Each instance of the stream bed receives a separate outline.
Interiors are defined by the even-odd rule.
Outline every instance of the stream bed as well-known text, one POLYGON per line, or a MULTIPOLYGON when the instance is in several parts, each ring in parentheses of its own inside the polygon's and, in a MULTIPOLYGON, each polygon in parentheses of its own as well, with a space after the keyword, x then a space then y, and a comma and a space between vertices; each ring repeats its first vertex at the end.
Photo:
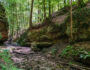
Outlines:
POLYGON ((16 66, 21 69, 26 70, 90 70, 88 69, 77 66, 68 65, 67 63, 60 63, 60 59, 59 61, 54 61, 47 57, 41 53, 40 52, 36 52, 32 51, 33 50, 29 47, 14 46, 8 45, 10 46, 1 46, 2 49, 6 49, 9 50, 10 54, 11 54, 11 58, 16 66))

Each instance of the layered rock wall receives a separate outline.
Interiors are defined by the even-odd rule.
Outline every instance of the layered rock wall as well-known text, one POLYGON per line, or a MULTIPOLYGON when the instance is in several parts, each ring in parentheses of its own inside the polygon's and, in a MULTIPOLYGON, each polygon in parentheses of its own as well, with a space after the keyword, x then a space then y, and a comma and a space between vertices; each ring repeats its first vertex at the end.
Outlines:
POLYGON ((1 3, 0 4, 0 42, 3 42, 7 40, 8 38, 8 24, 5 12, 5 10, 1 3))

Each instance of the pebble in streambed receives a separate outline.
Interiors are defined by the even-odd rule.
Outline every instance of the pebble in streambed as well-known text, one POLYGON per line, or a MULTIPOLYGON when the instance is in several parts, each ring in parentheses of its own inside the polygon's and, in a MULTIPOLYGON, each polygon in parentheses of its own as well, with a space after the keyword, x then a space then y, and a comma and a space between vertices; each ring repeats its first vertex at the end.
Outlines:
POLYGON ((30 47, 15 46, 10 45, 12 46, 7 46, 9 50, 10 48, 12 52, 11 53, 12 59, 15 65, 19 68, 25 70, 68 70, 66 69, 70 70, 74 70, 72 69, 68 66, 64 66, 61 64, 56 63, 58 62, 52 61, 44 56, 43 54, 33 52, 30 47))
POLYGON ((22 58, 24 59, 20 62, 15 64, 20 68, 26 70, 60 70, 60 65, 59 67, 56 63, 49 60, 43 56, 39 54, 36 54, 36 53, 32 55, 26 55, 28 56, 24 55, 17 54, 13 55, 18 57, 16 58, 22 58))

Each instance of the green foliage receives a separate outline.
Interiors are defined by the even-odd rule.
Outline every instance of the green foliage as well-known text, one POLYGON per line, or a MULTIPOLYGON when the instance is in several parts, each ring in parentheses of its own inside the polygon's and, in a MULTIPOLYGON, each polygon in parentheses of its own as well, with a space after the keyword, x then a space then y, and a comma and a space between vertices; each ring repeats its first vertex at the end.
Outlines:
POLYGON ((2 34, 0 32, 0 39, 2 39, 2 34))
MULTIPOLYGON (((31 0, 0 0, 5 9, 6 14, 8 19, 9 27, 9 31, 11 35, 15 35, 13 34, 17 35, 19 31, 20 32, 22 30, 27 29, 29 26, 29 18, 31 14, 30 15, 30 10, 31 0)), ((70 6, 70 1, 69 0, 45 0, 45 7, 46 11, 44 9, 44 0, 34 0, 34 6, 33 11, 34 9, 33 14, 32 20, 34 24, 32 25, 36 25, 37 23, 41 23, 44 19, 44 12, 46 12, 46 16, 47 18, 49 15, 49 1, 51 2, 50 5, 51 9, 50 10, 51 10, 51 14, 54 12, 58 11, 59 9, 63 10, 61 14, 65 13, 63 12, 67 13, 64 11, 67 11, 67 9, 68 8, 68 12, 69 11, 69 7, 68 7, 66 8, 64 7, 66 6, 70 6), (66 4, 63 2, 66 1, 66 4), (64 9, 61 9, 62 8, 64 9)), ((74 5, 77 4, 77 0, 74 0, 72 4, 74 5)), ((88 0, 84 0, 85 2, 88 0)))
POLYGON ((52 48, 51 53, 54 57, 55 56, 58 50, 57 48, 52 48))
POLYGON ((70 46, 67 46, 62 52, 60 56, 62 57, 66 57, 67 58, 72 55, 74 54, 73 48, 70 44, 70 46))
MULTIPOLYGON (((21 70, 17 68, 16 69, 16 65, 15 67, 12 61, 11 58, 11 57, 8 51, 9 50, 2 50, 4 51, 0 52, 0 70, 21 70)), ((0 51, 1 51, 1 50, 0 49, 0 51)))
POLYGON ((74 57, 72 58, 78 57, 80 59, 85 59, 90 58, 90 52, 89 52, 83 48, 70 46, 67 46, 67 48, 65 48, 62 52, 60 56, 63 57, 67 58, 74 57))
POLYGON ((27 33, 26 31, 25 33, 23 33, 19 39, 18 38, 17 43, 21 45, 21 46, 25 46, 26 44, 27 35, 26 37, 27 33))
MULTIPOLYGON (((77 9, 75 12, 73 12, 73 18, 75 22, 75 20, 77 20, 77 22, 81 22, 84 21, 84 22, 89 19, 88 18, 90 17, 90 9, 87 8, 83 8, 83 9, 82 8, 81 9, 77 9), (78 16, 78 15, 80 15, 78 16), (84 19, 84 20, 83 20, 84 19)), ((88 21, 87 21, 88 22, 88 21)), ((79 23, 78 24, 79 24, 79 23)))
POLYGON ((80 57, 81 59, 85 59, 90 58, 90 52, 84 51, 82 51, 82 54, 81 52, 80 57))
MULTIPOLYGON (((72 31, 73 37, 73 41, 81 41, 90 40, 90 23, 89 25, 90 21, 90 18, 89 20, 90 16, 90 9, 88 8, 82 8, 78 9, 74 11, 73 12, 73 24, 72 31)), ((67 25, 66 33, 69 37, 70 35, 70 16, 69 16, 66 21, 65 21, 67 25)))

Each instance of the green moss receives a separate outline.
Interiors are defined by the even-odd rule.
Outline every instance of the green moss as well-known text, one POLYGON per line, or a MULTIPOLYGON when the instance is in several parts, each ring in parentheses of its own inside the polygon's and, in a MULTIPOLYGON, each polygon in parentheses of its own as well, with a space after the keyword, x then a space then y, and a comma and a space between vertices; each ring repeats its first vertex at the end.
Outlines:
POLYGON ((27 39, 27 30, 26 32, 22 34, 20 38, 17 40, 15 41, 22 46, 27 46, 28 42, 27 44, 28 37, 27 39))
POLYGON ((2 39, 2 34, 0 32, 0 39, 2 39))
POLYGON ((51 42, 33 42, 31 45, 32 50, 37 51, 44 49, 42 48, 47 48, 51 46, 53 43, 51 42))
MULTIPOLYGON (((72 27, 73 39, 76 40, 90 40, 90 23, 89 25, 90 21, 90 9, 88 8, 81 8, 83 9, 78 9, 73 12, 73 29, 72 27)), ((67 25, 66 33, 70 38, 70 16, 69 16, 66 21, 65 21, 67 25)))
MULTIPOLYGON (((1 34, 2 32, 6 34, 5 36, 8 36, 8 33, 7 35, 8 31, 8 24, 5 12, 5 9, 1 3, 0 1, 0 30, 1 34)), ((0 33, 0 41, 3 42, 7 40, 7 37, 4 37, 2 41, 1 37, 2 38, 3 37, 0 33)))
POLYGON ((62 51, 63 52, 59 55, 64 58, 69 58, 70 59, 71 58, 76 61, 78 61, 85 64, 90 64, 90 51, 86 50, 87 49, 80 47, 68 46, 62 51))
POLYGON ((48 26, 46 26, 40 29, 34 30, 32 30, 32 31, 28 33, 28 37, 31 42, 47 42, 45 41, 49 42, 52 42, 56 40, 57 38, 59 41, 59 38, 65 35, 65 29, 64 25, 51 24, 48 26), (63 29, 63 27, 64 27, 64 28, 63 29))

